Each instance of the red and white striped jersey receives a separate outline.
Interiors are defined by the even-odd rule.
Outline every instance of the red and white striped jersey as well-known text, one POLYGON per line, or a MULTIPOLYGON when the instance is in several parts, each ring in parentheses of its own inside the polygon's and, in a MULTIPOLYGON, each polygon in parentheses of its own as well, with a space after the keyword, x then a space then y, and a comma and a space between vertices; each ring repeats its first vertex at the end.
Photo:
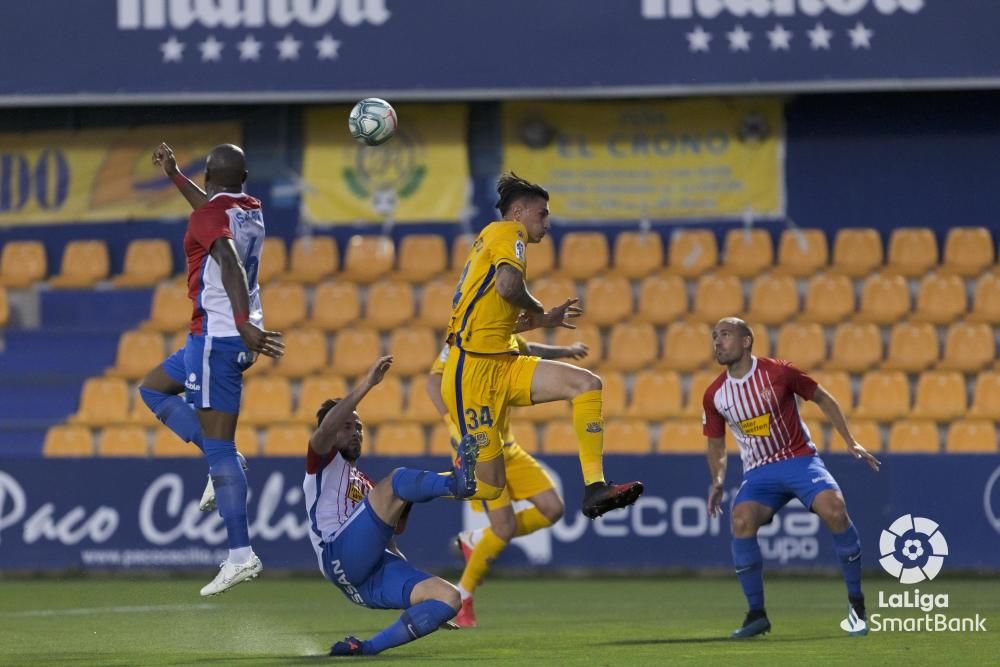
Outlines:
POLYGON ((347 522, 358 505, 362 502, 374 485, 371 479, 351 463, 347 461, 336 450, 323 455, 316 454, 309 446, 306 459, 306 473, 303 483, 305 502, 310 524, 310 539, 322 567, 322 557, 323 543, 330 541, 347 522))
POLYGON ((263 219, 260 202, 256 198, 240 193, 218 193, 191 214, 184 241, 187 262, 188 294, 194 304, 190 328, 192 334, 219 337, 238 336, 231 305, 223 284, 220 267, 210 255, 212 244, 220 238, 232 238, 246 273, 249 290, 249 321, 262 328, 263 317, 257 278, 261 253, 265 235, 263 219))
POLYGON ((703 402, 703 433, 708 437, 724 437, 727 423, 739 444, 744 473, 762 465, 799 456, 811 456, 817 452, 809 431, 799 414, 796 395, 810 401, 817 387, 815 380, 789 362, 761 357, 752 357, 752 365, 748 374, 738 379, 731 377, 727 370, 720 374, 705 391, 703 402))

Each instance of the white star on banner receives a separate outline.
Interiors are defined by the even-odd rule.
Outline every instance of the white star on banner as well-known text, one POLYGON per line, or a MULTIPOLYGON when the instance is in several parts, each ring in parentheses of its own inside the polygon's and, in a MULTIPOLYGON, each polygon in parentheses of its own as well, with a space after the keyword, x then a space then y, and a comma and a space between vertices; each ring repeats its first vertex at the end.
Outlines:
POLYGON ((160 49, 163 53, 163 62, 181 62, 182 58, 182 54, 185 47, 184 43, 178 41, 176 37, 172 35, 168 40, 160 45, 160 49))
POLYGON ((213 35, 209 35, 205 41, 199 44, 199 48, 201 52, 203 62, 212 61, 219 61, 221 58, 221 52, 224 46, 224 43, 218 41, 213 35))
POLYGON ((301 46, 301 42, 297 40, 290 34, 286 34, 284 38, 276 44, 279 51, 279 60, 297 60, 299 56, 299 50, 301 46))
POLYGON ((246 61, 251 60, 255 61, 259 60, 262 43, 254 38, 253 36, 248 34, 245 39, 240 42, 236 45, 240 52, 240 61, 246 61))
POLYGON ((770 42, 770 48, 773 50, 789 50, 790 46, 790 41, 793 34, 785 29, 780 23, 774 27, 776 28, 766 33, 770 42))
POLYGON ((729 47, 731 51, 749 51, 749 43, 753 34, 745 30, 741 25, 737 25, 734 30, 726 34, 729 41, 729 47))
POLYGON ((318 52, 317 56, 319 60, 330 59, 332 60, 337 58, 339 49, 341 45, 340 41, 333 39, 330 34, 325 34, 322 39, 315 43, 318 52))
POLYGON ((857 49, 861 48, 870 49, 871 45, 871 40, 875 32, 865 27, 860 21, 855 26, 855 27, 848 31, 851 41, 852 48, 857 49))
POLYGON ((696 52, 700 51, 709 52, 709 43, 712 38, 712 34, 705 32, 699 24, 695 30, 686 34, 687 39, 689 43, 689 51, 696 52))
POLYGON ((830 41, 833 35, 831 31, 825 28, 821 23, 817 23, 813 29, 808 31, 811 48, 815 50, 820 49, 829 50, 830 46, 830 41))

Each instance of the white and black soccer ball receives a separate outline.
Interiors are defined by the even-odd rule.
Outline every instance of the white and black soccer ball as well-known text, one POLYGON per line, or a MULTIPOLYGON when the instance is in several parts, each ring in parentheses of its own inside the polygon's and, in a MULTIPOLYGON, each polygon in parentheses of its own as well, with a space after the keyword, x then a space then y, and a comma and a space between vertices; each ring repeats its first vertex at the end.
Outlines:
POLYGON ((396 112, 388 102, 379 98, 366 98, 359 101, 350 112, 348 122, 351 135, 355 140, 370 146, 380 145, 392 137, 398 125, 396 112))

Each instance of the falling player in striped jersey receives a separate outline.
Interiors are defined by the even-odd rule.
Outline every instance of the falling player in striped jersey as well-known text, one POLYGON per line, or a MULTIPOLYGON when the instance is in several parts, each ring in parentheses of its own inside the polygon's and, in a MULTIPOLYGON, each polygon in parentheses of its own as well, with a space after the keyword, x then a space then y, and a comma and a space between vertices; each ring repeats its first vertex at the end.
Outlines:
POLYGON ((840 626, 854 636, 868 634, 861 582, 861 547, 859 533, 849 517, 841 490, 817 454, 809 432, 799 414, 796 396, 816 402, 848 445, 848 451, 877 471, 881 463, 853 438, 838 402, 822 387, 790 362, 752 356, 753 330, 742 320, 731 316, 718 321, 711 334, 717 362, 728 367, 705 391, 703 425, 708 441, 708 461, 711 477, 707 508, 714 517, 721 513, 727 460, 724 437, 727 424, 738 442, 745 477, 732 504, 733 562, 749 607, 743 626, 730 635, 739 639, 766 633, 771 627, 764 606, 762 557, 756 534, 786 503, 797 497, 804 506, 821 517, 831 531, 848 591, 849 605, 848 616, 840 626))
POLYGON ((330 655, 373 655, 430 634, 454 617, 461 605, 460 593, 451 583, 416 569, 401 555, 392 538, 400 532, 411 505, 441 497, 467 498, 476 492, 474 472, 477 446, 472 438, 463 439, 451 475, 400 467, 376 484, 357 468, 363 441, 363 423, 355 410, 360 401, 381 381, 393 362, 391 355, 378 359, 366 374, 343 399, 325 401, 317 414, 317 427, 310 439, 306 456, 306 473, 303 484, 311 540, 323 575, 356 604, 373 609, 405 609, 398 620, 367 641, 351 636, 332 645, 330 655))

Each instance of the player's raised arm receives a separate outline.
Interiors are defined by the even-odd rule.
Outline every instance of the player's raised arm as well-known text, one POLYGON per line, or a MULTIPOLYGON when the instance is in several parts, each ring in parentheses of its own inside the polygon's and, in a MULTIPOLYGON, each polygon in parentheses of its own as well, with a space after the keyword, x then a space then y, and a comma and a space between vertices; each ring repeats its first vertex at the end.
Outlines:
POLYGON ((878 471, 880 466, 880 461, 855 440, 847 424, 846 419, 840 406, 834 397, 821 386, 817 386, 812 399, 820 408, 830 421, 835 430, 841 435, 847 445, 848 450, 855 458, 864 460, 873 470, 878 471))
POLYGON ((153 164, 161 167, 165 174, 175 185, 193 209, 198 209, 208 201, 208 194, 179 171, 173 151, 166 143, 161 143, 152 156, 153 164))
POLYGON ((310 438, 310 446, 315 453, 323 455, 330 451, 333 446, 334 438, 328 437, 333 433, 343 424, 352 419, 357 406, 373 387, 380 383, 393 363, 393 356, 383 356, 376 360, 364 377, 358 380, 352 389, 330 409, 310 438))
POLYGON ((262 330, 249 321, 249 290, 246 274, 238 255, 232 238, 221 237, 212 243, 211 255, 220 267, 222 282, 230 302, 236 327, 247 348, 253 352, 276 358, 281 357, 285 351, 280 332, 262 330))
POLYGON ((513 305, 527 312, 541 314, 545 312, 542 305, 529 291, 524 279, 524 274, 516 267, 507 263, 501 263, 497 270, 496 288, 499 295, 513 305))
POLYGON ((577 342, 569 346, 561 346, 530 342, 527 347, 527 353, 533 356, 537 356, 543 359, 572 359, 577 360, 585 358, 589 352, 589 347, 585 344, 581 342, 577 342))

